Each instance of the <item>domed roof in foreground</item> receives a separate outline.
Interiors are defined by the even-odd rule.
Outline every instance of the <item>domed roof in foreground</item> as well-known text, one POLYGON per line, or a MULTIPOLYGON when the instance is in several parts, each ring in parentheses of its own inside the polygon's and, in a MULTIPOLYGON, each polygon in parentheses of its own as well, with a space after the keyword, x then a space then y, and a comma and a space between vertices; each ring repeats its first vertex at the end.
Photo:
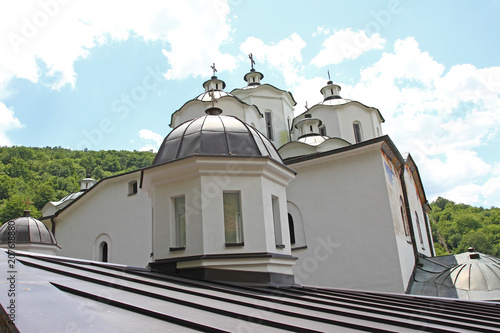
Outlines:
POLYGON ((183 123, 174 129, 164 140, 152 164, 155 165, 164 163, 195 155, 212 156, 239 156, 258 157, 267 156, 281 163, 281 159, 272 143, 262 134, 255 129, 234 116, 229 116, 219 115, 223 111, 217 108, 212 108, 206 111, 208 114, 183 123))
POLYGON ((40 221, 29 216, 29 211, 25 211, 24 216, 10 220, 4 223, 0 228, 0 244, 5 244, 12 243, 16 244, 25 243, 32 243, 52 245, 57 245, 57 241, 48 227, 40 221), (10 230, 14 232, 15 241, 9 240, 9 234, 10 230))
POLYGON ((495 257, 476 252, 464 253, 456 256, 458 264, 444 271, 435 278, 435 283, 464 290, 473 290, 477 291, 484 290, 500 290, 500 259, 495 257))

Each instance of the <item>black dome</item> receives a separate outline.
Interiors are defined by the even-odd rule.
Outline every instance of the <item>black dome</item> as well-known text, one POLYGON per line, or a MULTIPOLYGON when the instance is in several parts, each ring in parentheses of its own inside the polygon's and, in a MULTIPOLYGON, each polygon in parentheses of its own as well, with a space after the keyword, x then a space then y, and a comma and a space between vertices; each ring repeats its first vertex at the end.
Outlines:
POLYGON ((48 227, 40 221, 29 216, 29 211, 25 211, 25 216, 13 219, 6 222, 0 227, 0 244, 4 244, 13 243, 17 244, 24 243, 32 243, 52 245, 57 245, 57 241, 48 227), (15 242, 9 242, 9 231, 14 231, 15 237, 15 242), (9 226, 14 227, 9 229, 9 226))
POLYGON ((195 155, 213 156, 216 155, 239 156, 267 156, 281 163, 281 159, 272 143, 262 134, 255 129, 234 116, 210 115, 209 114, 185 122, 174 129, 164 140, 152 164, 156 165, 195 155))

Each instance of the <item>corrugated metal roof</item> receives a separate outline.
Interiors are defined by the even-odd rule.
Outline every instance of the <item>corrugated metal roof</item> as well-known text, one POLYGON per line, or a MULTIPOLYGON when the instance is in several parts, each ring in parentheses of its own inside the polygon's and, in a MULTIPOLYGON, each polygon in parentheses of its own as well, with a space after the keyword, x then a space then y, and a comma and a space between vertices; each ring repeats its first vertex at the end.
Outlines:
MULTIPOLYGON (((82 331, 130 332, 139 330, 151 332, 178 331, 231 332, 260 332, 283 331, 319 332, 356 331, 383 332, 418 331, 451 332, 500 332, 500 304, 394 294, 296 286, 287 288, 255 288, 155 273, 146 269, 18 252, 17 259, 19 317, 16 323, 20 331, 54 332, 73 327, 82 331)), ((5 290, 0 290, 0 299, 4 307, 8 302, 5 290)), ((6 255, 2 255, 1 270, 7 271, 6 255)), ((0 284, 5 289, 6 284, 0 284)))

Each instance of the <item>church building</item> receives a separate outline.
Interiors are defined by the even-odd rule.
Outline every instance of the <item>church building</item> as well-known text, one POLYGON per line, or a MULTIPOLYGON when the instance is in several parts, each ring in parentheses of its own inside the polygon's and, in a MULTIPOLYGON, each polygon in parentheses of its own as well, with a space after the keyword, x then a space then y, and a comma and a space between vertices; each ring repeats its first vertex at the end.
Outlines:
POLYGON ((262 82, 264 75, 254 69, 252 59, 252 69, 244 76, 245 86, 226 93, 226 83, 217 77, 214 64, 212 77, 203 84, 204 91, 173 112, 170 126, 172 130, 165 138, 151 166, 95 181, 89 178, 82 181, 82 191, 46 205, 41 219, 56 237, 60 256, 135 266, 183 276, 250 285, 303 285, 398 293, 407 293, 411 290, 416 270, 422 259, 435 256, 427 212, 430 208, 416 164, 410 154, 401 154, 388 135, 383 134, 384 117, 378 109, 340 96, 341 87, 329 80, 324 87, 317 87, 324 100, 299 114, 292 93, 262 82))

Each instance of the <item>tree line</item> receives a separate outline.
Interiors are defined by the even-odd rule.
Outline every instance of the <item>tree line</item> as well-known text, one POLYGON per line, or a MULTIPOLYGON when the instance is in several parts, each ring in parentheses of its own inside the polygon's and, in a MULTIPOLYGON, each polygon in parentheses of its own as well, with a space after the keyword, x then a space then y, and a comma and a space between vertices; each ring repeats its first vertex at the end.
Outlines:
MULTIPOLYGON (((35 148, 19 146, 15 147, 0 147, 0 224, 17 217, 21 216, 27 204, 32 217, 41 218, 41 210, 47 202, 60 200, 66 195, 80 190, 79 181, 90 173, 91 177, 97 180, 114 175, 150 166, 155 156, 153 152, 133 151, 75 151, 59 147, 35 148)), ((480 252, 500 257, 500 208, 492 207, 488 209, 461 204, 440 197, 431 203, 432 210, 429 214, 435 247, 437 255, 441 255, 465 252, 470 245, 480 252)))
POLYGON ((432 209, 429 214, 435 247, 436 255, 454 254, 466 252, 469 247, 473 247, 476 251, 495 256, 500 257, 500 208, 492 207, 488 209, 481 207, 476 207, 464 204, 459 204, 441 197, 440 197, 430 204, 432 209))
POLYGON ((97 180, 117 174, 142 168, 151 165, 155 155, 151 152, 135 151, 75 151, 59 147, 36 148, 20 146, 13 147, 0 147, 0 223, 21 216, 28 203, 28 208, 31 212, 31 216, 41 218, 41 210, 47 202, 60 200, 66 195, 80 190, 79 181, 88 175, 97 180))

